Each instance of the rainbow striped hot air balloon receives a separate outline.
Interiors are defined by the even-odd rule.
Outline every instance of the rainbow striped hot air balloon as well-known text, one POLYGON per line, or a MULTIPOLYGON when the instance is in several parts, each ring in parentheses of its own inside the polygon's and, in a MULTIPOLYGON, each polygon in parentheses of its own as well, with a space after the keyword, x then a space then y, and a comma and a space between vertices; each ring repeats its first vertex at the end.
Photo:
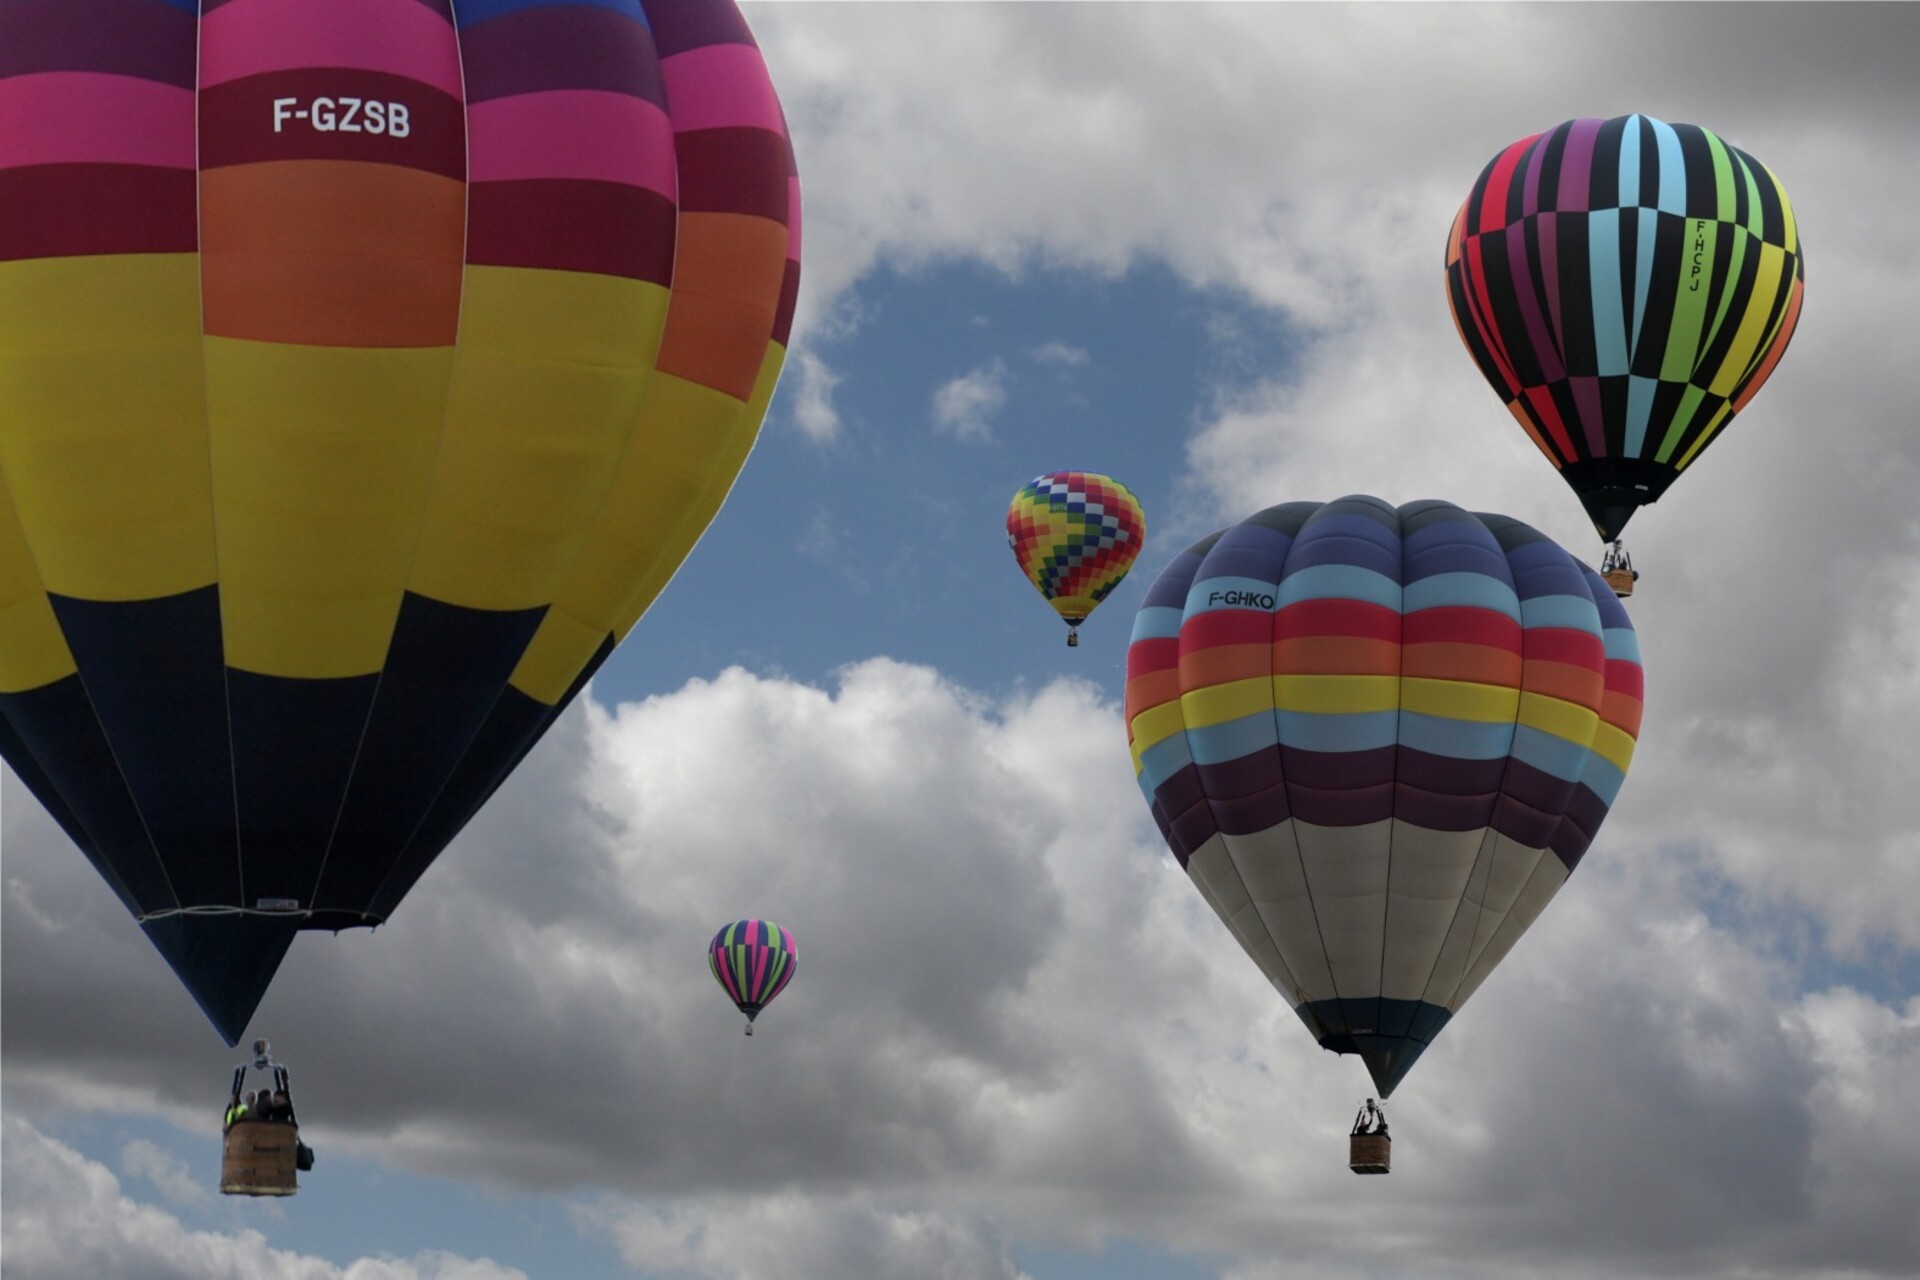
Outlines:
POLYGON ((765 1006, 783 991, 797 971, 797 948, 791 933, 771 921, 747 918, 722 927, 710 944, 708 956, 712 974, 747 1019, 745 1034, 752 1036, 754 1020, 765 1006))
POLYGON ((1140 785, 1175 856, 1218 915, 1324 1048, 1359 1055, 1385 1098, 1555 894, 1585 854, 1616 796, 1630 761, 1641 716, 1642 676, 1635 634, 1623 608, 1594 572, 1526 524, 1430 501, 1395 507, 1372 497, 1278 505, 1200 542, 1169 563, 1140 606, 1129 652, 1126 715, 1140 785))
POLYGON ((1514 143, 1487 163, 1455 218, 1446 249, 1447 298, 1462 340, 1485 378, 1523 429, 1579 496, 1602 538, 1615 543, 1637 507, 1656 501, 1765 384, 1794 334, 1804 295, 1804 264, 1794 211, 1779 180, 1757 160, 1704 128, 1633 115, 1604 120, 1579 118, 1514 143))
POLYGON ((1127 487, 1108 476, 1088 472, 1062 471, 1040 475, 1016 492, 1007 513, 1008 540, 1022 571, 1068 625, 1068 646, 1078 645, 1077 628, 1124 578, 1144 545, 1145 519, 1139 502, 1127 487))
POLYGON ((798 192, 788 135, 763 59, 733 0, 0 0, 0 752, 126 904, 229 1043, 237 1041, 297 930, 379 925, 646 610, 720 506, 755 437, 784 356, 798 280, 798 192))

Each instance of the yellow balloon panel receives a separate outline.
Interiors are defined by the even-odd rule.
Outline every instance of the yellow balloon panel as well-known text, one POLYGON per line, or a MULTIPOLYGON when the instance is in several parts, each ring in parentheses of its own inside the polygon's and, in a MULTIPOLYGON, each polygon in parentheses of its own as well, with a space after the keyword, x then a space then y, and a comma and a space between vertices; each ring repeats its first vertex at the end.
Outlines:
POLYGON ((165 596, 208 585, 215 578, 203 386, 201 375, 197 259, 188 253, 55 258, 0 263, 0 400, 7 408, 6 430, 0 432, 0 464, 45 590, 86 600, 123 601, 165 596))
POLYGON ((615 465, 629 446, 666 315, 667 292, 647 282, 584 273, 477 267, 469 269, 459 342, 435 481, 411 589, 445 603, 491 610, 531 609, 552 600, 613 480, 615 465))
POLYGON ((19 692, 45 686, 74 673, 75 663, 42 586, 7 490, 0 486, 0 694, 19 692))
POLYGON ((451 348, 329 348, 211 338, 205 339, 221 585, 221 608, 228 666, 261 674, 315 679, 368 674, 380 670, 415 552, 439 442, 453 356, 451 348))

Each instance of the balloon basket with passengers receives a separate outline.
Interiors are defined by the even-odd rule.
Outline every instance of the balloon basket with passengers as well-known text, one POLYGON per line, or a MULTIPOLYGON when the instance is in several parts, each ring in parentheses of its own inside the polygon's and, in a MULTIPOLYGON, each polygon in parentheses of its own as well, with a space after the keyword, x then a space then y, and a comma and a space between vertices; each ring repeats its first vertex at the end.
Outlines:
POLYGON ((1350 1134, 1349 1149, 1349 1168, 1353 1173, 1366 1175, 1382 1175, 1390 1172, 1391 1141, 1384 1109, 1372 1098, 1367 1098, 1356 1117, 1350 1134))
POLYGON ((224 1126, 220 1191, 227 1195, 264 1196, 290 1196, 298 1193, 298 1173, 314 1168, 313 1151, 301 1140, 297 1118, 292 1102, 290 1075, 285 1066, 272 1058, 269 1043, 263 1039, 254 1041, 252 1062, 236 1065, 224 1126), (270 1087, 244 1091, 253 1072, 267 1075, 270 1087))

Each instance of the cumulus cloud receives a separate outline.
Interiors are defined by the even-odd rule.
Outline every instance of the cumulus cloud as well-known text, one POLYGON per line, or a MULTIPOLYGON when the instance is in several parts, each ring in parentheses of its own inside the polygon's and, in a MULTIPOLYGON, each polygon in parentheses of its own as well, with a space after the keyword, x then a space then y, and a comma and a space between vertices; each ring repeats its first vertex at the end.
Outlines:
MULTIPOLYGON (((362 1258, 342 1267, 324 1259, 272 1247, 259 1231, 214 1232, 190 1230, 171 1214, 127 1196, 111 1171, 11 1114, 4 1119, 4 1144, 0 1149, 7 1192, 2 1245, 6 1276, 37 1280, 98 1280, 102 1277, 137 1277, 141 1280, 528 1280, 524 1272, 483 1259, 471 1259, 444 1252, 427 1252, 411 1258, 362 1258)), ((157 1166, 169 1179, 177 1172, 165 1154, 143 1148, 129 1155, 130 1170, 146 1178, 157 1166)))
POLYGON ((931 399, 931 411, 936 428, 970 443, 987 443, 994 439, 992 419, 1005 405, 1007 371, 1003 361, 996 359, 944 384, 935 391, 931 399))
POLYGON ((737 1201, 726 1200, 666 1209, 607 1203, 580 1214, 588 1228, 612 1235, 624 1259, 637 1269, 716 1280, 760 1280, 785 1275, 812 1276, 924 1277, 928 1280, 1026 1280, 1006 1240, 981 1221, 928 1210, 890 1210, 874 1205, 868 1196, 830 1201, 794 1193, 737 1201))
POLYGON ((135 1139, 125 1144, 121 1153, 121 1172, 128 1177, 142 1179, 151 1185, 168 1201, 184 1205, 204 1204, 212 1197, 203 1181, 195 1177, 183 1160, 146 1139, 135 1139))
MULTIPOLYGON (((771 1280, 793 1256, 828 1274, 1016 1275, 1011 1240, 1087 1248, 1134 1236, 1273 1276, 1381 1272, 1412 1258, 1473 1258, 1472 1274, 1787 1276, 1836 1267, 1892 1276, 1911 1269, 1920 1241, 1892 1189, 1920 1179, 1900 1091, 1920 1058, 1920 1010, 1845 988, 1795 995, 1790 968, 1695 903, 1705 861, 1626 809, 1543 919, 1434 1046, 1395 1103, 1394 1211, 1367 1233, 1328 1233, 1352 1207, 1343 1136, 1364 1075, 1316 1048, 1160 848, 1130 779, 1118 709, 1089 685, 1064 681, 990 702, 922 668, 877 659, 847 669, 831 689, 735 669, 638 703, 573 711, 385 930, 297 945, 261 1017, 302 1080, 302 1110, 323 1147, 502 1186, 600 1188, 579 1219, 636 1265, 722 1280, 771 1280), (749 913, 776 917, 799 938, 801 973, 750 1039, 704 969, 703 944, 716 924, 749 913), (452 1046, 484 1070, 422 1072, 452 1046), (579 1107, 581 1072, 604 1085, 607 1108, 579 1107), (348 1025, 349 1041, 310 1032, 348 1025)), ((9 1108, 98 1105, 69 1082, 144 1081, 152 1109, 204 1120, 206 1081, 225 1065, 159 965, 126 965, 127 920, 71 848, 21 818, 9 792, 5 1039, 9 1108), (84 1026, 51 1018, 60 1006, 88 1009, 84 1026)))
MULTIPOLYGON (((1083 6, 751 6, 748 10, 791 122, 808 197, 807 302, 826 316, 869 271, 966 258, 1015 274, 1038 263, 1116 274, 1147 257, 1165 262, 1196 286, 1238 289, 1320 327, 1339 328, 1380 257, 1412 244, 1437 267, 1449 217, 1478 168, 1505 143, 1571 116, 1644 112, 1708 125, 1771 162, 1780 148, 1824 138, 1835 166, 1879 153, 1898 136, 1915 94, 1904 56, 1915 21, 1896 6, 1851 11, 1843 22, 1813 6, 1747 7, 1733 20, 1715 10, 1635 11, 1543 5, 1361 6, 1160 5, 1113 13, 1083 6), (1781 84, 1824 88, 1817 113, 1781 84)), ((1899 202, 1873 193, 1855 216, 1878 217, 1899 202)))
POLYGON ((792 368, 787 374, 792 402, 790 411, 796 424, 804 435, 817 443, 827 443, 837 438, 841 427, 841 420, 833 399, 835 389, 841 380, 816 350, 797 348, 792 357, 792 368))

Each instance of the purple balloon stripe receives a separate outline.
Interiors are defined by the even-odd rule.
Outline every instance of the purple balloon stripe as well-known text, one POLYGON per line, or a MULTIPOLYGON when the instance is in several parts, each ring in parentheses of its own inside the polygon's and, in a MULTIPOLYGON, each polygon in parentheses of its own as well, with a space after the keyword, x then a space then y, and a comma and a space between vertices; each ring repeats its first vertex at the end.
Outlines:
POLYGON ((1460 796, 1488 795, 1500 791, 1507 772, 1507 760, 1503 758, 1487 759, 1458 758, 1421 751, 1403 746, 1398 749, 1394 779, 1402 784, 1445 795, 1460 796))
POLYGON ((150 0, 9 0, 0 6, 0 78, 52 71, 93 71, 128 76, 193 89, 197 62, 197 20, 190 14, 150 0))
POLYGON ((1568 126, 1568 134, 1561 161, 1557 206, 1561 211, 1588 212, 1591 206, 1591 174, 1595 141, 1603 121, 1595 118, 1573 120, 1568 126))
POLYGON ((1563 820, 1549 847, 1560 857, 1570 873, 1574 870, 1595 837, 1609 810, 1609 805, 1585 785, 1578 785, 1574 789, 1563 820))
POLYGON ((1213 813, 1206 801, 1202 802, 1175 814, 1169 819, 1170 841, 1177 854, 1182 850, 1187 851, 1180 859, 1183 867, 1193 851, 1197 850, 1220 831, 1213 813))
POLYGON ((1503 761, 1504 769, 1501 791, 1519 802, 1543 813, 1557 818, 1568 810, 1575 784, 1520 760, 1509 758, 1503 761))
POLYGON ((755 44, 744 17, 732 0, 647 0, 643 7, 662 58, 670 57, 689 50, 721 43, 755 44))
POLYGON ((1155 793, 1155 803, 1162 805, 1169 814, 1178 814, 1205 800, 1206 792, 1199 778, 1197 765, 1187 764, 1160 784, 1155 793))
POLYGON ((1592 457, 1608 457, 1603 407, 1601 402, 1598 377, 1576 376, 1569 380, 1583 433, 1592 457))
POLYGON ((1565 351, 1565 333, 1561 312, 1560 283, 1558 271, 1557 236, 1558 217, 1550 213, 1536 220, 1536 230, 1540 254, 1540 262, 1549 316, 1554 338, 1554 346, 1557 351, 1565 351))
POLYGON ((1542 377, 1548 382, 1558 381, 1565 376, 1556 345, 1548 334, 1533 285, 1531 263, 1527 253, 1526 238, 1527 223, 1523 221, 1510 224, 1504 234, 1509 265, 1514 285, 1514 296, 1521 310, 1532 352, 1540 363, 1542 377))
POLYGON ((1398 747, 1394 746, 1351 752, 1320 752, 1282 746, 1281 753, 1282 773, 1289 783, 1301 786, 1336 790, 1357 788, 1391 783, 1396 776, 1398 747))
POLYGON ((1393 816, 1414 826, 1434 831, 1463 832, 1488 827, 1499 798, 1494 792, 1479 795, 1459 795, 1426 790, 1401 782, 1394 787, 1393 816))
POLYGON ((1526 176, 1522 192, 1521 213, 1522 219, 1530 218, 1539 213, 1541 176, 1545 166, 1544 159, 1548 144, 1552 138, 1551 132, 1541 135, 1523 157, 1521 163, 1526 166, 1526 176))
POLYGON ((1283 781, 1280 753, 1272 747, 1221 763, 1195 766, 1198 785, 1208 796, 1218 800, 1245 797, 1279 784, 1283 781))
POLYGON ((1368 825, 1394 816, 1395 785, 1391 781, 1358 789, 1329 790, 1293 784, 1289 788, 1289 798, 1294 818, 1314 825, 1331 827, 1368 825))
POLYGON ((1510 794, 1503 794, 1497 799, 1489 824, 1494 831, 1528 848, 1541 849, 1550 847, 1562 823, 1559 811, 1543 811, 1520 801, 1510 794))
POLYGON ((1292 815, 1288 787, 1284 782, 1276 784, 1269 789, 1255 794, 1230 799, 1212 798, 1207 802, 1214 824, 1223 835, 1248 835, 1267 830, 1288 820, 1292 815))
POLYGON ((655 46, 645 26, 611 10, 571 5, 526 9, 464 29, 459 35, 468 102, 477 102, 526 93, 556 90, 599 90, 630 94, 666 109, 667 103, 655 46))

